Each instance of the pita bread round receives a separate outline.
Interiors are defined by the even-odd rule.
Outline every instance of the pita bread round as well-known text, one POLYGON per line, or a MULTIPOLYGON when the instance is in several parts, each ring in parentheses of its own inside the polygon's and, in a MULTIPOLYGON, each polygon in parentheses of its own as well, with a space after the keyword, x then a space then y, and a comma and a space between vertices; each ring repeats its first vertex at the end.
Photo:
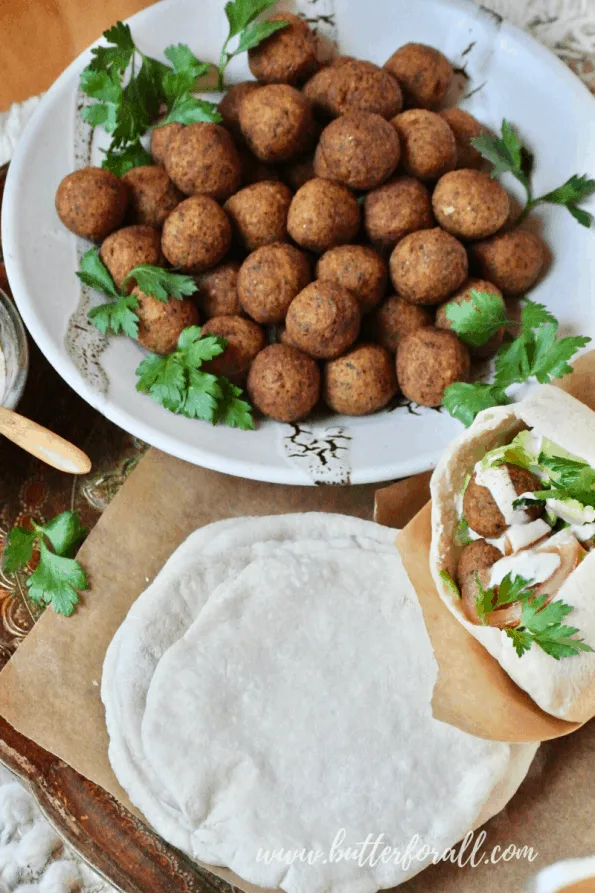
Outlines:
POLYGON ((419 607, 394 546, 395 531, 343 516, 301 515, 233 521, 229 526, 211 525, 188 539, 133 608, 109 650, 102 686, 110 736, 110 758, 119 780, 159 833, 197 859, 230 867, 254 883, 296 891, 373 891, 399 882, 424 867, 416 861, 407 871, 391 864, 364 868, 352 862, 314 865, 257 862, 257 849, 277 839, 290 848, 325 842, 346 826, 350 834, 379 832, 400 843, 423 831, 433 846, 450 845, 505 806, 526 773, 537 747, 485 742, 431 719, 430 701, 437 670, 419 607), (176 617, 164 624, 164 612, 176 617))
MULTIPOLYGON (((457 545, 454 534, 459 521, 461 495, 467 476, 477 461, 492 449, 512 439, 522 427, 529 426, 567 451, 582 458, 595 467, 595 412, 558 388, 546 385, 534 389, 524 400, 512 405, 485 410, 478 415, 472 426, 459 436, 443 455, 431 478, 432 518, 431 571, 439 594, 451 612, 502 666, 515 682, 528 693, 541 708, 554 716, 573 721, 584 721, 586 699, 592 700, 595 680, 595 654, 585 653, 558 661, 534 646, 519 659, 506 633, 496 628, 475 625, 468 621, 460 603, 439 575, 445 569, 453 578, 462 546, 457 545)), ((592 582, 595 571, 595 551, 591 551, 570 576, 555 597, 574 607, 569 620, 588 644, 595 648, 595 604, 592 582)))

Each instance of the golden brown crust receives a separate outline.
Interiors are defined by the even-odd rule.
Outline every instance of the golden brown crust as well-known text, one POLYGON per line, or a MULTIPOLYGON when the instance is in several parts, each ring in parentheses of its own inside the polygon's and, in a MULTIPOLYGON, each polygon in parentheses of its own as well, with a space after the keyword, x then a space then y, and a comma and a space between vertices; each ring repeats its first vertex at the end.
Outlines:
POLYGON ((442 302, 464 282, 468 272, 468 258, 464 246, 452 236, 439 228, 433 228, 412 233, 401 240, 393 250, 390 260, 390 273, 396 291, 412 303, 433 305, 442 302))
POLYGON ((143 293, 137 286, 132 292, 138 297, 138 307, 135 311, 139 319, 139 324, 137 340, 139 344, 151 352, 164 355, 171 353, 176 349, 179 337, 185 327, 199 324, 199 313, 193 301, 186 299, 180 300, 171 298, 168 302, 164 302, 143 293))
POLYGON ((436 113, 422 109, 411 109, 396 116, 391 122, 398 132, 401 145, 402 163, 405 170, 411 175, 425 181, 438 180, 443 174, 455 169, 457 161, 456 145, 454 136, 448 124, 436 113))
POLYGON ((469 577, 475 577, 479 572, 492 566, 502 557, 502 553, 496 547, 482 539, 478 539, 466 545, 463 549, 458 560, 455 578, 458 585, 461 589, 469 577))
POLYGON ((239 114, 242 132, 252 152, 261 160, 268 163, 288 162, 305 153, 311 146, 315 137, 315 126, 310 103, 297 89, 285 84, 269 84, 245 97, 240 107, 239 114))
POLYGON ((479 136, 486 130, 479 121, 466 111, 457 107, 452 107, 439 112, 440 117, 449 125, 455 138, 457 153, 457 168, 477 168, 484 162, 479 151, 471 144, 470 140, 479 136))
POLYGON ((167 152, 171 141, 185 126, 177 122, 173 122, 160 126, 156 126, 152 132, 151 139, 151 154, 156 164, 164 165, 167 152))
POLYGON ((458 237, 468 239, 481 239, 491 236, 506 224, 510 213, 510 199, 508 194, 500 184, 486 173, 471 169, 460 169, 448 173, 441 177, 435 188, 432 199, 432 207, 437 221, 445 230, 458 237))
POLYGON ((224 353, 205 364, 204 370, 215 374, 233 378, 247 372, 258 353, 264 348, 266 340, 264 330, 253 321, 237 315, 224 315, 210 318, 202 328, 203 335, 215 335, 223 338, 228 342, 224 353))
POLYGON ((370 247, 358 245, 343 245, 331 249, 321 256, 317 263, 316 272, 317 279, 332 281, 351 291, 357 300, 362 313, 367 313, 380 303, 385 294, 388 276, 387 265, 379 254, 370 247))
POLYGON ((335 117, 350 113, 359 112, 376 113, 389 121, 402 110, 403 100, 401 89, 396 79, 387 71, 382 69, 370 62, 341 57, 341 62, 336 61, 313 76, 304 87, 304 93, 311 101, 316 111, 325 116, 335 117))
POLYGON ((67 175, 59 184, 55 199, 56 210, 61 221, 69 230, 82 237, 98 242, 104 239, 121 225, 125 215, 129 198, 129 193, 125 183, 109 171, 101 168, 86 167, 67 175))
POLYGON ((434 224, 430 194, 425 185, 415 178, 407 176, 398 176, 367 194, 364 203, 364 218, 367 234, 372 242, 382 248, 392 248, 405 236, 418 230, 431 228, 434 224))
POLYGON ((296 86, 308 78, 318 67, 315 38, 307 23, 297 16, 284 11, 269 16, 268 21, 288 21, 288 26, 280 30, 254 48, 248 51, 248 61, 251 72, 259 81, 267 83, 283 83, 296 86))
POLYGON ((324 371, 324 398, 331 409, 342 414, 358 416, 373 413, 384 407, 398 391, 393 357, 381 345, 369 344, 361 344, 340 358, 327 362, 324 371))
POLYGON ((398 135, 394 127, 379 115, 361 112, 343 115, 332 122, 323 130, 315 154, 314 169, 317 176, 331 179, 358 190, 374 189, 387 180, 397 167, 400 156, 400 144, 398 135))
POLYGON ((474 244, 471 254, 478 264, 482 276, 496 284, 505 295, 520 295, 529 290, 540 277, 546 262, 546 249, 541 239, 533 233, 525 230, 514 229, 474 244))
POLYGON ((292 343, 305 352, 316 358, 325 359, 335 358, 344 352, 356 339, 359 333, 361 316, 357 300, 351 292, 334 282, 328 281, 315 281, 302 290, 293 300, 288 310, 286 320, 286 333, 292 343))
POLYGON ((288 216, 288 231, 292 238, 301 246, 317 253, 321 253, 333 247, 353 241, 359 229, 360 221, 360 211, 357 201, 351 192, 343 185, 320 178, 314 178, 306 183, 298 190, 291 203, 288 216))
POLYGON ((263 181, 244 188, 228 199, 224 207, 231 219, 235 234, 246 249, 252 251, 264 245, 285 241, 287 235, 287 214, 293 197, 290 190, 284 183, 273 181, 263 181))
POLYGON ((200 277, 199 285, 200 303, 201 309, 205 318, 227 315, 239 315, 243 314, 237 290, 237 285, 240 263, 236 261, 227 261, 209 270, 200 277))
POLYGON ((400 83, 407 106, 414 108, 435 108, 440 105, 448 90, 453 76, 453 67, 447 58, 435 48, 419 43, 408 43, 397 50, 387 61, 384 66, 400 83))
POLYGON ((128 187, 130 194, 130 209, 133 218, 133 222, 151 226, 160 229, 171 212, 183 199, 183 195, 171 181, 163 167, 156 165, 135 167, 122 176, 122 180, 128 187))
POLYGON ((194 123, 186 126, 171 138, 165 156, 165 168, 170 178, 185 195, 205 195, 221 201, 225 200, 239 188, 242 175, 241 160, 237 149, 228 131, 220 125, 208 123, 194 123))
POLYGON ((262 324, 274 324, 283 322, 293 298, 308 284, 311 278, 310 266, 307 257, 295 247, 281 242, 261 247, 249 255, 241 266, 238 277, 238 293, 242 307, 253 319, 262 324))
MULTIPOLYGON (((484 537, 492 538, 501 536, 509 527, 488 488, 478 485, 475 472, 468 483, 463 498, 463 516, 472 530, 484 537)), ((504 466, 508 472, 517 495, 538 490, 541 486, 540 480, 526 470, 514 465, 506 463, 504 466)), ((543 505, 525 510, 533 521, 543 513, 543 505)))
POLYGON ((253 362, 248 376, 247 391, 253 405, 265 415, 282 422, 293 422, 306 417, 318 401, 320 394, 320 373, 317 363, 310 357, 291 345, 283 344, 272 344, 260 352, 253 362))
POLYGON ((242 140, 242 136, 239 118, 239 108, 245 97, 261 87, 261 84, 256 81, 244 81, 229 86, 225 94, 219 103, 218 109, 223 119, 223 124, 232 134, 236 140, 242 140))
POLYGON ((183 201, 168 217, 163 228, 162 245, 165 256, 172 265, 188 272, 202 272, 219 263, 225 255, 230 247, 232 236, 231 224, 223 209, 209 196, 197 195, 183 201))
POLYGON ((445 389, 456 382, 468 380, 470 369, 470 357, 467 349, 453 332, 429 327, 418 329, 401 340, 397 353, 397 376, 399 385, 404 395, 410 400, 421 405, 436 407, 442 404, 445 389))
MULTIPOLYGON (((161 234, 157 229, 144 225, 132 225, 116 231, 106 238, 101 245, 100 257, 112 276, 115 284, 118 289, 122 288, 124 280, 134 267, 144 264, 159 266, 164 266, 164 259, 161 247, 161 234)), ((131 292, 136 284, 131 279, 127 285, 127 291, 131 292)))
POLYGON ((412 304, 402 297, 397 295, 392 295, 381 305, 375 313, 372 321, 375 340, 392 353, 396 354, 401 339, 420 328, 432 326, 433 322, 431 314, 420 306, 412 304))

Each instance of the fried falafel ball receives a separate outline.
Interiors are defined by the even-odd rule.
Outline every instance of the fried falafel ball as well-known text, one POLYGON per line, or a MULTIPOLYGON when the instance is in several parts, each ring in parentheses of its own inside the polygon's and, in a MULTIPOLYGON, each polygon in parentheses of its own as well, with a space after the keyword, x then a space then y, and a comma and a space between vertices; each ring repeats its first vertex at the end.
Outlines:
POLYGON ((318 66, 315 36, 305 21, 297 16, 286 12, 272 14, 268 20, 272 22, 287 21, 287 26, 277 31, 257 46, 248 50, 248 61, 251 72, 260 82, 288 84, 294 86, 301 84, 317 70, 318 66))
POLYGON ((367 194, 364 201, 364 221, 369 240, 380 248, 391 249, 405 236, 414 231, 431 228, 434 223, 430 193, 423 183, 413 177, 405 176, 398 176, 367 194))
POLYGON ((336 412, 347 415, 360 416, 375 412, 384 407, 397 394, 398 388, 393 356, 381 346, 376 344, 360 344, 344 355, 325 364, 323 386, 324 401, 336 412))
POLYGON ((436 113, 422 109, 410 109, 397 116, 391 121, 400 138, 403 166, 407 173, 423 181, 432 181, 437 180, 446 173, 456 168, 457 154, 455 138, 448 124, 436 113))
POLYGON ((401 339, 398 347, 396 364, 398 383, 405 397, 420 405, 436 407, 441 405, 445 389, 456 382, 468 380, 470 372, 470 356, 466 347, 453 332, 430 327, 422 327, 401 339))
POLYGON ((121 225, 128 206, 129 194, 126 184, 108 170, 94 167, 86 167, 67 175, 59 184, 55 200, 56 211, 62 223, 73 233, 89 240, 100 242, 121 225))
POLYGON ((356 245, 342 245, 331 249, 321 256, 317 263, 316 272, 317 279, 335 282, 353 293, 358 302, 361 312, 365 314, 378 305, 385 294, 388 276, 387 266, 381 256, 371 247, 356 245))
POLYGON ((248 372, 253 360, 264 347, 266 342, 264 330, 256 323, 244 317, 235 315, 225 315, 212 318, 206 322, 202 328, 203 335, 214 335, 226 339, 227 345, 223 353, 206 363, 203 368, 212 374, 225 376, 233 379, 248 372))
POLYGON ((242 315, 243 311, 239 299, 237 288, 237 284, 240 266, 239 261, 227 261, 209 270, 201 276, 199 282, 200 306, 205 318, 209 319, 213 317, 242 315))
POLYGON ((130 195, 130 209, 135 223, 147 225, 160 229, 172 210, 185 198, 170 179, 163 167, 155 165, 134 167, 122 176, 122 181, 127 184, 130 195))
MULTIPOLYGON (((126 276, 137 266, 144 264, 159 266, 164 266, 164 258, 161 246, 161 233, 155 228, 144 225, 133 225, 118 230, 107 237, 101 245, 100 256, 111 275, 117 288, 122 289, 126 276)), ((131 279, 127 284, 128 294, 132 291, 136 283, 131 279)))
POLYGON ((297 421, 308 415, 318 401, 320 394, 320 371, 315 360, 293 346, 285 344, 271 344, 257 355, 250 368, 247 385, 247 391, 253 405, 265 415, 278 421, 289 423, 297 421))
POLYGON ((315 110, 323 117, 335 117, 346 114, 361 112, 378 114, 389 121, 402 110, 403 100, 401 89, 397 81, 390 73, 367 61, 344 58, 340 65, 332 64, 324 68, 312 77, 304 87, 304 93, 312 103, 315 110))
POLYGON ((225 200, 237 190, 241 184, 242 170, 240 155, 228 131, 220 125, 209 123, 195 123, 186 126, 178 133, 173 136, 168 146, 165 157, 165 168, 172 181, 186 195, 205 195, 220 201, 225 200))
MULTIPOLYGON (((508 524, 493 498, 489 489, 478 484, 474 473, 468 483, 463 498, 463 516, 470 528, 481 536, 488 538, 495 538, 501 536, 508 528, 508 524)), ((506 463, 502 467, 508 472, 511 481, 518 496, 541 489, 541 481, 530 472, 518 466, 506 463)), ((543 513, 543 504, 539 504, 525 510, 532 521, 536 519, 543 513)))
POLYGON ((357 190, 369 190, 377 187, 388 179, 397 167, 400 156, 400 144, 398 135, 394 127, 379 115, 369 113, 360 112, 343 115, 331 122, 322 132, 315 154, 314 169, 318 177, 326 177, 357 190))
MULTIPOLYGON (((459 305, 472 300, 472 291, 488 293, 497 296, 500 300, 503 312, 505 307, 501 291, 492 283, 482 279, 472 278, 466 281, 460 289, 456 292, 443 304, 437 310, 435 324, 437 328, 446 329, 452 329, 452 323, 447 314, 448 308, 455 304, 459 305)), ((471 356, 477 358, 485 358, 493 356, 503 343, 506 327, 502 326, 487 342, 480 346, 467 345, 471 356)))
POLYGON ((506 295, 521 295, 530 289, 540 277, 546 262, 546 249, 541 239, 532 232, 516 228, 477 243, 472 247, 472 257, 478 265, 482 276, 492 282, 506 295))
POLYGON ((314 155, 309 155, 284 166, 282 170, 284 180, 291 189, 295 192, 308 181, 314 179, 316 175, 314 171, 314 155))
POLYGON ((399 295, 392 295, 381 305, 375 313, 372 321, 374 337, 377 342, 392 353, 396 354, 400 342, 404 337, 420 328, 433 326, 432 315, 422 307, 412 304, 399 295))
POLYGON ((315 178, 305 183, 296 193, 289 208, 287 227, 290 235, 299 246, 317 253, 322 253, 333 247, 353 241, 359 229, 360 223, 360 210, 356 199, 346 186, 321 178, 315 178))
POLYGON ((452 107, 439 112, 440 117, 449 125, 455 138, 457 153, 457 168, 479 168, 483 162, 481 154, 471 143, 471 139, 479 137, 485 130, 482 124, 468 112, 457 107, 452 107))
POLYGON ((242 102, 239 110, 240 124, 243 135, 251 150, 258 158, 267 163, 278 163, 290 161, 305 153, 312 145, 316 131, 310 103, 297 89, 285 84, 269 84, 247 95, 242 102))
POLYGON ((496 562, 502 558, 502 553, 496 547, 489 543, 484 539, 477 539, 465 546, 462 551, 458 560, 455 577, 457 583, 460 589, 469 577, 475 578, 479 572, 493 566, 496 562))
POLYGON ((164 166, 165 159, 171 140, 183 130, 184 125, 178 122, 172 122, 170 123, 156 126, 152 131, 151 140, 151 154, 156 164, 164 166))
POLYGON ((251 253, 242 264, 238 276, 238 293, 242 307, 255 321, 267 325, 280 323, 284 321, 288 309, 295 296, 306 287, 311 278, 310 264, 305 254, 289 244, 276 243, 264 246, 251 253))
POLYGON ((390 258, 390 270, 392 281, 396 291, 412 303, 432 305, 440 303, 461 286, 467 277, 468 269, 467 253, 463 245, 451 235, 437 227, 431 229, 414 232, 403 238, 395 247, 390 258))
POLYGON ((188 299, 174 299, 164 302, 142 292, 139 288, 135 287, 132 292, 138 299, 138 307, 134 310, 139 319, 137 340, 140 345, 151 352, 163 355, 171 353, 176 349, 179 336, 186 327, 199 324, 199 313, 193 301, 188 299))
POLYGON ((361 315, 357 300, 351 292, 334 282, 326 281, 315 281, 302 290, 293 300, 287 312, 286 323, 286 333, 290 342, 313 357, 321 359, 331 359, 340 355, 353 344, 359 334, 361 315))
POLYGON ((188 272, 200 273, 219 263, 223 258, 231 245, 232 235, 231 224, 226 214, 215 200, 205 195, 195 195, 181 202, 168 217, 163 227, 162 242, 163 253, 170 263, 181 270, 188 272))
POLYGON ((245 97, 261 87, 260 83, 256 81, 244 81, 229 86, 225 94, 218 105, 218 110, 222 117, 224 126, 229 130, 237 141, 243 140, 239 119, 239 108, 245 97))
POLYGON ((510 197, 501 184, 486 173, 471 169, 459 169, 443 175, 436 185, 432 199, 433 212, 438 222, 447 232, 464 239, 481 239, 491 236, 503 227, 509 218, 510 210, 510 197))
POLYGON ((293 196, 289 188, 283 183, 274 181, 263 181, 244 188, 228 199, 224 206, 232 222, 232 226, 241 243, 249 252, 265 245, 284 241, 287 236, 287 216, 293 196))
POLYGON ((403 92, 406 105, 411 108, 433 109, 440 105, 447 92, 453 77, 454 71, 450 62, 443 54, 434 48, 420 43, 408 43, 397 50, 387 61, 384 66, 398 81, 403 92))

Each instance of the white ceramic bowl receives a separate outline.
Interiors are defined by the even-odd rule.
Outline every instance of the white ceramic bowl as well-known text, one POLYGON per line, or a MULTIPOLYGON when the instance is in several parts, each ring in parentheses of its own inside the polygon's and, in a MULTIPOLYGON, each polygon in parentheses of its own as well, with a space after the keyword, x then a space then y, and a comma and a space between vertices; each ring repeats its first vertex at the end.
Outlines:
MULTIPOLYGON (((87 331, 86 312, 94 297, 82 294, 75 272, 83 246, 60 225, 54 209, 54 195, 60 180, 76 166, 99 161, 103 135, 94 142, 90 156, 77 111, 79 73, 91 59, 88 50, 63 73, 41 102, 20 143, 9 172, 2 219, 6 263, 17 303, 29 330, 50 362, 79 394, 116 424, 167 452, 197 464, 244 477, 289 484, 362 483, 388 480, 431 468, 461 426, 444 412, 407 405, 364 418, 331 417, 293 426, 262 421, 255 432, 241 432, 175 416, 135 390, 135 370, 143 354, 132 341, 113 337, 106 349, 97 333, 87 331)), ((420 41, 437 46, 467 75, 458 74, 467 96, 461 104, 490 127, 498 128, 504 116, 515 125, 537 157, 533 183, 538 194, 552 189, 573 173, 595 173, 594 99, 566 66, 533 39, 466 0, 318 0, 317 5, 301 0, 296 5, 337 39, 340 51, 382 63, 405 41, 420 41)), ((554 255, 550 272, 531 295, 551 308, 566 331, 595 336, 595 253, 592 233, 580 227, 563 208, 547 207, 535 212, 533 224, 540 228, 554 255)), ((159 57, 169 43, 187 42, 200 58, 215 60, 227 31, 222 0, 163 0, 130 19, 134 35, 142 50, 159 57)), ((245 56, 236 58, 230 67, 229 80, 237 81, 250 76, 245 56)), ((504 181, 518 195, 517 183, 504 181)))
POLYGON ((15 305, 0 288, 0 405, 13 410, 20 400, 27 378, 29 362, 27 336, 15 305))

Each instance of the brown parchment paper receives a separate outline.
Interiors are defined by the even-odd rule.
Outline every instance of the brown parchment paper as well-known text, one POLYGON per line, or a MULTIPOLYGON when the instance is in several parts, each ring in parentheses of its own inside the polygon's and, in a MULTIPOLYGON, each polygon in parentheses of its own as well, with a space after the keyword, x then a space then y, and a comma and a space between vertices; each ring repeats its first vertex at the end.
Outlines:
MULTIPOLYGON (((101 519, 78 555, 89 573, 91 589, 80 609, 68 620, 47 611, 0 675, 0 712, 19 731, 59 757, 135 811, 114 777, 107 756, 107 736, 99 693, 102 662, 108 643, 131 605, 179 543, 197 526, 229 516, 316 510, 342 512, 364 518, 372 517, 374 487, 330 488, 291 488, 239 480, 199 469, 151 449, 101 519)), ((481 852, 490 853, 493 846, 531 846, 536 854, 534 862, 520 860, 492 865, 482 862, 475 868, 444 863, 430 868, 402 886, 399 893, 519 893, 535 870, 556 860, 595 852, 595 771, 595 723, 567 738, 542 746, 527 779, 507 809, 485 826, 487 836, 481 852)), ((390 509, 381 495, 377 503, 378 521, 403 527, 428 499, 428 474, 390 486, 390 509)), ((249 893, 259 893, 257 889, 222 868, 210 870, 249 893)))

